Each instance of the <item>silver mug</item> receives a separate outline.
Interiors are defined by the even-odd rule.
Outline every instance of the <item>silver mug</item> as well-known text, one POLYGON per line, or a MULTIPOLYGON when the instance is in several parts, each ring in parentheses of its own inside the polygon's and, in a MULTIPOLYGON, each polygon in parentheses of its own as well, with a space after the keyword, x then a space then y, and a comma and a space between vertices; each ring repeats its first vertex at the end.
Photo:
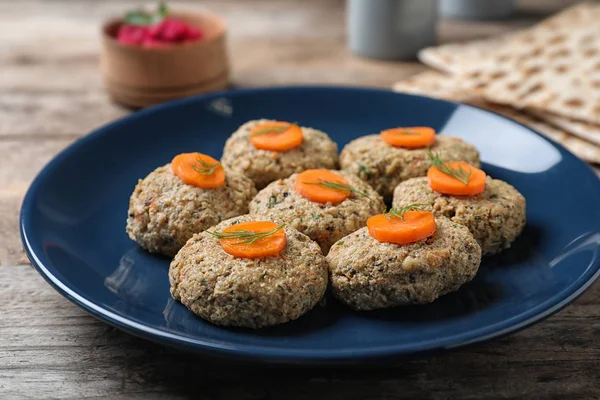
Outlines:
POLYGON ((348 45, 351 51, 360 56, 379 59, 413 59, 419 50, 425 47, 434 45, 436 41, 436 30, 438 18, 438 0, 348 0, 347 7, 347 21, 348 45))

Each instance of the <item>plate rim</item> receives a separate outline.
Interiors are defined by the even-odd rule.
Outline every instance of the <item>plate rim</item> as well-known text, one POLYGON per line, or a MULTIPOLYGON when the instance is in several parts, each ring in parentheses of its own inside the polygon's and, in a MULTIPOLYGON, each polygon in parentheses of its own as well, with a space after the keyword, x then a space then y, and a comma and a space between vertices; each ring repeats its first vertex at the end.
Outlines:
POLYGON ((220 344, 154 328, 114 312, 91 301, 53 274, 35 252, 30 239, 36 229, 28 228, 29 213, 35 202, 35 195, 46 174, 65 157, 90 141, 94 140, 127 121, 134 120, 164 109, 168 109, 191 103, 227 96, 252 95, 258 93, 303 90, 325 90, 382 93, 423 99, 481 110, 523 127, 550 143, 559 151, 586 168, 590 174, 598 178, 590 165, 579 159, 563 146, 526 125, 506 117, 496 112, 472 105, 409 93, 396 92, 392 90, 367 87, 324 85, 293 85, 236 89, 189 97, 149 107, 105 124, 71 143, 48 161, 33 179, 22 202, 19 215, 19 226, 21 241, 30 262, 41 276, 61 295, 87 312, 109 324, 136 336, 167 345, 212 355, 266 362, 303 364, 332 363, 342 363, 397 358, 464 347, 515 333, 545 319, 559 311, 579 297, 600 278, 600 263, 592 264, 573 282, 551 298, 531 309, 498 323, 439 339, 400 345, 371 346, 358 349, 326 350, 305 350, 244 344, 220 344))

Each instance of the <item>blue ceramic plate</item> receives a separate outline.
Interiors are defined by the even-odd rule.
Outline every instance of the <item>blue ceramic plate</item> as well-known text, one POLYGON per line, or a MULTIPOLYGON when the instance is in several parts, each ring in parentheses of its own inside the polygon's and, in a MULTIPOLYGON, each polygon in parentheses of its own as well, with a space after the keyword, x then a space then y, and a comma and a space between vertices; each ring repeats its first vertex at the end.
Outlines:
POLYGON ((233 91, 183 100, 141 111, 109 125, 72 144, 45 167, 32 184, 23 203, 21 217, 22 241, 34 266, 55 289, 81 307, 109 323, 141 337, 195 351, 242 359, 289 363, 346 363, 390 360, 407 355, 459 347, 513 332, 551 315, 581 294, 599 276, 600 218, 600 183, 590 168, 561 147, 519 124, 477 108, 428 98, 367 89, 320 87, 300 87, 233 91), (167 274, 169 260, 145 253, 124 232, 129 197, 137 181, 155 168, 168 162, 179 152, 199 151, 219 157, 226 138, 243 122, 261 117, 295 121, 328 132, 341 148, 352 139, 398 125, 430 125, 443 134, 462 137, 479 148, 486 173, 513 184, 527 199, 527 226, 512 248, 497 256, 484 259, 477 277, 457 292, 444 296, 432 304, 361 313, 351 311, 331 298, 295 322, 257 331, 218 328, 200 319, 170 297, 167 274))

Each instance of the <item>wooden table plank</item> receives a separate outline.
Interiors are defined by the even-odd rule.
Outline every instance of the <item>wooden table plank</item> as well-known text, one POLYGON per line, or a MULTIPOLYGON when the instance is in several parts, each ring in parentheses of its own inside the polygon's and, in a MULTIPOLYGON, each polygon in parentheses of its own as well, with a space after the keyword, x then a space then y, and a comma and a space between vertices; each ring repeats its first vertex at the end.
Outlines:
POLYGON ((593 399, 600 397, 600 347, 597 342, 600 332, 600 284, 596 285, 574 304, 546 321, 517 334, 485 344, 439 356, 407 362, 395 369, 322 370, 268 370, 214 366, 211 360, 160 346, 125 334, 93 318, 60 296, 29 266, 14 266, 0 269, 0 312, 3 316, 0 335, 0 398, 17 398, 32 393, 44 398, 56 395, 65 398, 103 397, 124 398, 131 396, 163 398, 201 393, 212 399, 249 399, 280 398, 309 400, 317 397, 330 399, 429 398, 495 399, 500 397, 526 399, 559 398, 593 399))
POLYGON ((43 137, 47 139, 58 138, 66 139, 83 135, 100 126, 128 114, 128 110, 109 101, 104 90, 88 91, 83 92, 71 91, 73 92, 29 93, 19 91, 12 93, 0 93, 0 138, 7 137, 14 139, 21 138, 43 137), (36 118, 30 118, 33 113, 36 118))
POLYGON ((0 269, 5 266, 23 263, 27 262, 20 240, 18 221, 21 202, 30 183, 40 169, 57 153, 74 140, 67 135, 61 135, 61 139, 55 139, 31 138, 27 139, 11 137, 5 138, 0 137, 0 238, 0 269))

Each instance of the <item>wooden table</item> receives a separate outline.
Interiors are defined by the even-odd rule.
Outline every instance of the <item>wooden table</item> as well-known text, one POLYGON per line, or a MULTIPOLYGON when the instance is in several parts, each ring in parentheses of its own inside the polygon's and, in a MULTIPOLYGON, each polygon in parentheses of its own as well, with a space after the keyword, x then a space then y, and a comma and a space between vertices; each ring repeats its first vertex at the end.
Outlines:
MULTIPOLYGON (((397 369, 336 371, 324 370, 264 371, 253 369, 213 368, 211 361, 137 339, 96 320, 54 292, 29 265, 22 251, 18 233, 18 210, 23 196, 34 175, 51 157, 75 139, 97 127, 130 112, 109 101, 101 85, 98 69, 98 28, 101 21, 137 4, 131 1, 20 0, 0 2, 0 272, 0 399, 109 397, 114 399, 203 397, 211 399, 267 399, 282 397, 289 399, 349 399, 450 398, 489 399, 503 397, 519 399, 600 399, 600 283, 594 286, 575 303, 544 322, 512 336, 449 354, 407 362, 397 369)), ((353 57, 345 48, 343 0, 282 1, 272 0, 208 0, 187 3, 193 7, 204 6, 227 17, 231 25, 230 44, 235 86, 249 86, 314 83, 389 87, 393 82, 424 69, 419 63, 372 61, 353 57)), ((474 22, 442 21, 440 29, 441 42, 487 36, 530 24, 570 1, 525 1, 518 16, 505 22, 474 22)))

